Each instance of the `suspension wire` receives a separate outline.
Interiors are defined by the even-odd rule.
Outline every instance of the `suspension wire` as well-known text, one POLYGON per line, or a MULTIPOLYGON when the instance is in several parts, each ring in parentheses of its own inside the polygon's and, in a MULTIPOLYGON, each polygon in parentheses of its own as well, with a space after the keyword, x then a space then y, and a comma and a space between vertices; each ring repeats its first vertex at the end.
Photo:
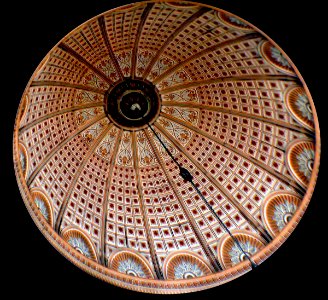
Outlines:
POLYGON ((253 269, 258 266, 257 265, 251 258, 247 252, 245 252, 237 238, 232 234, 228 228, 224 223, 219 216, 214 210, 197 186, 194 182, 192 174, 185 168, 180 164, 167 147, 156 132, 148 122, 148 126, 154 134, 167 153, 178 167, 180 172, 179 174, 183 179, 191 184, 197 193, 200 197, 205 203, 207 207, 212 213, 215 217, 219 223, 229 235, 242 253, 244 254, 251 264, 252 269, 253 269))

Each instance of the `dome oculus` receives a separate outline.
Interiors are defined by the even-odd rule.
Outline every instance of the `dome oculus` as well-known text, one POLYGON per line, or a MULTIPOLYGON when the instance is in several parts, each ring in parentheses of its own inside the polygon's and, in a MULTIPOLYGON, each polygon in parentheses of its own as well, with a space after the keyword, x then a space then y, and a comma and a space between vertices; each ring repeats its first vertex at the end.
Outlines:
POLYGON ((105 111, 109 119, 119 127, 132 130, 137 130, 142 128, 155 121, 159 114, 161 102, 157 89, 152 83, 146 80, 127 78, 122 81, 117 83, 114 87, 107 92, 105 96, 105 111))

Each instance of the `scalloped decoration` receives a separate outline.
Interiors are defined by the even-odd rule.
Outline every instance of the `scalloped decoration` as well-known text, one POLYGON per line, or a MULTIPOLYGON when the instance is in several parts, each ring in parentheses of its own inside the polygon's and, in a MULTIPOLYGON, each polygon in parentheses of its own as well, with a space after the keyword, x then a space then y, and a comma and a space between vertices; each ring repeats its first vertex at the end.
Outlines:
POLYGON ((267 229, 272 236, 277 236, 290 221, 293 216, 298 208, 302 200, 295 194, 290 192, 284 191, 276 192, 269 194, 262 204, 261 211, 261 216, 267 229))
POLYGON ((298 181, 302 186, 307 187, 310 181, 311 176, 313 169, 314 162, 315 156, 315 146, 313 142, 309 140, 298 140, 291 143, 288 148, 286 152, 286 158, 289 169, 292 174, 298 181))
POLYGON ((310 130, 314 130, 314 120, 313 113, 310 102, 306 93, 303 87, 293 87, 286 91, 285 99, 286 105, 288 109, 295 119, 304 126, 310 129, 310 130))
POLYGON ((108 267, 114 270, 127 275, 137 277, 143 278, 154 279, 155 277, 154 273, 148 261, 140 254, 135 251, 128 249, 124 249, 122 250, 118 250, 112 253, 108 260, 108 267))
POLYGON ((33 198, 35 204, 38 208, 40 212, 49 224, 49 225, 53 227, 54 225, 54 220, 53 207, 51 202, 45 194, 40 191, 33 191, 31 192, 32 200, 33 198))
POLYGON ((92 260, 97 261, 97 257, 96 250, 91 240, 87 235, 87 234, 78 229, 70 227, 63 229, 61 236, 62 235, 63 239, 69 244, 80 254, 92 260))
POLYGON ((217 14, 219 19, 228 26, 247 31, 253 30, 253 28, 242 20, 234 15, 222 12, 218 12, 217 14))
POLYGON ((280 71, 287 74, 291 75, 295 75, 295 73, 289 61, 285 56, 277 47, 273 45, 268 41, 262 41, 259 45, 259 52, 262 57, 271 65, 273 66, 280 71))
MULTIPOLYGON (((237 264, 242 262, 248 258, 245 255, 239 248, 232 238, 226 233, 220 240, 217 248, 218 250, 218 255, 219 261, 222 267, 226 269, 230 268, 237 264)), ((251 257, 258 252, 265 246, 263 241, 258 237, 254 234, 244 231, 235 231, 231 233, 238 241, 243 250, 251 257)))
POLYGON ((170 254, 165 260, 163 269, 164 277, 169 280, 186 279, 191 279, 197 277, 205 276, 211 274, 212 271, 208 264, 198 255, 190 251, 177 251, 170 254))
POLYGON ((27 151, 25 147, 22 143, 19 143, 19 160, 22 171, 25 178, 28 172, 29 165, 29 161, 27 151))

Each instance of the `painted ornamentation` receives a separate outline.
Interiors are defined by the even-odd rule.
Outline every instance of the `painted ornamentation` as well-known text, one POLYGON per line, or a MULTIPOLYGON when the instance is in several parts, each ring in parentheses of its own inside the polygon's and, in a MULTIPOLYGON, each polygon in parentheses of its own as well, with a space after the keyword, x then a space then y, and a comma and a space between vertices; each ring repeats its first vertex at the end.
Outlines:
POLYGON ((294 203, 291 203, 287 201, 283 202, 285 203, 275 205, 274 210, 273 220, 275 221, 278 228, 281 231, 286 225, 290 220, 296 211, 297 207, 294 203))
POLYGON ((89 258, 91 257, 91 254, 89 248, 85 242, 81 237, 69 237, 68 242, 73 248, 85 256, 89 258))
POLYGON ((240 276, 260 264, 276 251, 299 221, 309 203, 318 173, 320 154, 320 139, 318 121, 312 97, 293 62, 276 43, 247 21, 226 11, 194 2, 182 1, 174 2, 146 1, 131 4, 108 11, 89 20, 71 32, 50 51, 30 79, 18 109, 13 142, 13 158, 17 181, 24 202, 36 225, 54 247, 79 268, 108 283, 140 292, 173 294, 192 292, 217 286, 240 276))
POLYGON ((141 265, 139 264, 134 260, 130 259, 126 259, 126 260, 119 262, 118 269, 119 272, 124 273, 128 275, 140 277, 145 278, 146 276, 146 275, 143 271, 143 269, 141 265))
POLYGON ((246 254, 245 256, 244 252, 249 256, 251 256, 257 252, 258 250, 256 246, 252 245, 250 241, 247 241, 243 243, 240 243, 240 245, 243 250, 242 252, 241 250, 236 243, 234 243, 229 252, 230 257, 232 264, 233 265, 237 264, 245 260, 246 258, 246 254))
POLYGON ((309 130, 313 131, 314 127, 314 117, 312 109, 309 98, 304 88, 299 86, 293 86, 287 90, 285 96, 285 100, 287 108, 296 121, 305 126, 309 130))
POLYGON ((294 176, 303 186, 307 186, 310 180, 313 171, 315 156, 315 147, 313 142, 309 140, 305 139, 306 140, 297 140, 289 145, 286 155, 289 169, 294 176))
POLYGON ((195 264, 193 264, 187 261, 181 261, 174 269, 174 278, 177 279, 187 279, 191 278, 198 277, 202 276, 203 274, 202 270, 195 264))
POLYGON ((218 257, 221 265, 225 270, 240 263, 247 260, 247 256, 251 258, 255 254, 263 248, 265 244, 262 238, 250 232, 245 231, 241 230, 237 230, 232 232, 232 233, 235 238, 239 243, 241 249, 240 249, 235 241, 227 233, 219 240, 217 249, 218 253, 218 257))
POLYGON ((49 224, 51 226, 53 226, 54 215, 53 214, 53 206, 50 200, 46 197, 45 193, 40 191, 41 190, 32 190, 31 194, 34 200, 34 202, 36 206, 44 218, 49 224))
POLYGON ((261 217, 263 221, 268 232, 273 236, 277 236, 287 225, 292 219, 301 203, 301 200, 297 194, 292 192, 282 191, 274 192, 269 194, 263 202, 261 206, 261 217))
POLYGON ((19 160, 22 171, 24 175, 24 178, 27 174, 28 170, 28 161, 27 152, 25 147, 21 142, 19 145, 19 160))
POLYGON ((88 234, 79 229, 72 227, 66 227, 62 232, 61 234, 64 240, 73 248, 79 253, 85 257, 94 261, 98 261, 95 247, 92 241, 88 235, 88 234))
POLYGON ((299 169, 300 172, 303 173, 303 174, 307 180, 308 181, 309 181, 312 173, 314 160, 314 155, 315 157, 314 150, 312 149, 304 149, 301 153, 297 155, 297 161, 299 169))
POLYGON ((163 265, 164 275, 166 279, 173 279, 177 280, 182 279, 189 279, 204 276, 212 273, 211 269, 208 265, 206 261, 205 261, 197 254, 190 251, 186 251, 180 250, 182 251, 176 251, 171 253, 165 260, 163 265))
POLYGON ((117 249, 112 253, 108 259, 108 267, 119 272, 130 276, 142 278, 154 278, 154 273, 148 261, 139 253, 136 250, 124 248, 122 249, 117 249))
POLYGON ((284 67, 286 67, 290 68, 290 65, 288 61, 280 51, 276 47, 272 46, 271 45, 270 52, 271 50, 271 55, 272 57, 276 62, 284 67))
POLYGON ((49 216, 47 208, 44 202, 44 201, 37 197, 35 199, 35 203, 40 211, 41 213, 47 221, 49 220, 49 216))
POLYGON ((313 121, 313 117, 312 110, 310 106, 309 100, 306 94, 299 94, 296 101, 296 105, 304 118, 306 118, 310 121, 313 121))
POLYGON ((266 60, 269 65, 271 65, 281 72, 291 75, 295 76, 295 74, 293 68, 284 54, 275 46, 268 41, 263 40, 259 45, 259 50, 258 50, 261 56, 266 60))
POLYGON ((21 150, 19 156, 22 169, 23 172, 26 173, 27 167, 27 159, 25 154, 23 150, 21 150))
POLYGON ((244 22, 239 18, 233 15, 228 14, 223 12, 219 12, 218 14, 219 20, 221 20, 224 24, 232 27, 233 28, 237 28, 240 30, 250 30, 252 29, 251 26, 250 26, 244 22))

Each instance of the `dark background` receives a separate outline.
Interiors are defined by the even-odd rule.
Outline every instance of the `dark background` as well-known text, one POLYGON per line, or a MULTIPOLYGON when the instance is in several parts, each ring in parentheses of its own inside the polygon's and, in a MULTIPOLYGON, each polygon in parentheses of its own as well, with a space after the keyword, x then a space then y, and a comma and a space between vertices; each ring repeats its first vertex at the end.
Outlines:
MULTIPOLYGON (((66 298, 70 295, 77 299, 84 299, 88 296, 95 298, 110 298, 141 297, 147 300, 151 297, 166 298, 170 296, 158 296, 133 292, 107 284, 85 273, 70 263, 49 244, 36 227, 25 208, 16 183, 12 160, 12 136, 15 116, 21 96, 30 77, 41 60, 54 45, 69 32, 82 23, 98 14, 131 1, 92 0, 88 3, 74 0, 38 1, 25 1, 21 3, 11 0, 1 7, 1 50, 5 51, 1 58, 2 73, 1 88, 1 140, 0 149, 2 158, 0 168, 1 180, 3 184, 1 201, 5 203, 5 208, 1 210, 2 231, 3 237, 1 241, 2 261, 8 268, 2 271, 5 276, 4 287, 10 287, 11 296, 15 296, 23 292, 25 296, 40 299, 51 295, 66 298)), ((327 25, 323 1, 310 1, 303 5, 298 1, 285 0, 267 1, 224 0, 216 1, 201 0, 202 2, 225 9, 247 20, 262 30, 281 46, 293 61, 303 76, 312 94, 317 110, 321 127, 322 153, 320 172, 316 188, 308 210, 292 235, 282 247, 255 270, 227 284, 202 292, 183 295, 171 296, 177 299, 227 297, 234 299, 238 296, 256 299, 273 296, 281 299, 301 297, 306 292, 310 292, 316 299, 324 290, 324 275, 319 273, 326 268, 327 252, 325 230, 325 213, 323 206, 327 199, 325 184, 327 180, 326 132, 327 126, 327 94, 325 89, 327 84, 327 49, 325 44, 327 25)))

